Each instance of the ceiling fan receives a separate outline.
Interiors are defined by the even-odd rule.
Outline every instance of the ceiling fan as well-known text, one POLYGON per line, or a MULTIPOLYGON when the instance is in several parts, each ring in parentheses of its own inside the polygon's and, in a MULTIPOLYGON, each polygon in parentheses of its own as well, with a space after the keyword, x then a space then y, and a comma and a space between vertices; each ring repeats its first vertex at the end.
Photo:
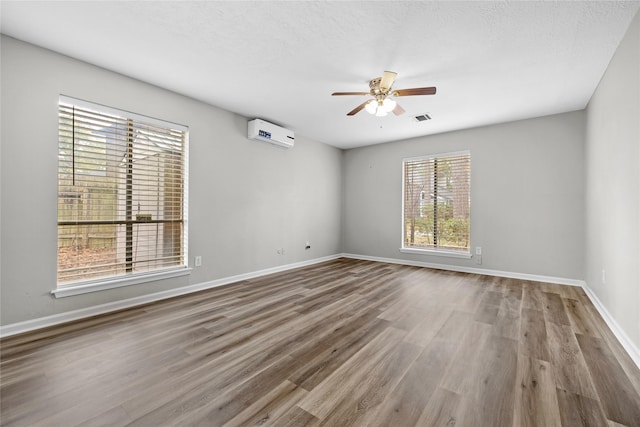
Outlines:
POLYGON ((397 73, 390 71, 384 71, 383 76, 373 79, 369 82, 370 92, 334 92, 331 96, 356 95, 364 96, 369 95, 374 98, 364 102, 346 114, 352 116, 365 109, 371 114, 378 116, 384 116, 391 112, 398 116, 402 114, 406 111, 394 100, 388 97, 424 95, 432 95, 436 93, 436 87, 428 87, 392 90, 392 86, 396 78, 397 73))

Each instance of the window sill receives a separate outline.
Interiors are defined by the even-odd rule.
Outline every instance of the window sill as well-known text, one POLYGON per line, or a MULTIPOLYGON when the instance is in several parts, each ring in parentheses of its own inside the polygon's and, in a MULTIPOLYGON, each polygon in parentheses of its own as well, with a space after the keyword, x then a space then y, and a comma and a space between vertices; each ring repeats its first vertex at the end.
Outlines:
POLYGON ((121 287, 180 276, 189 275, 192 269, 185 267, 180 268, 150 273, 144 273, 97 281, 91 281, 79 282, 75 284, 58 288, 50 291, 56 298, 60 298, 121 287))
POLYGON ((468 253, 451 251, 441 250, 426 249, 408 248, 401 248, 398 250, 402 253, 439 256, 455 258, 470 259, 472 258, 472 254, 468 253))

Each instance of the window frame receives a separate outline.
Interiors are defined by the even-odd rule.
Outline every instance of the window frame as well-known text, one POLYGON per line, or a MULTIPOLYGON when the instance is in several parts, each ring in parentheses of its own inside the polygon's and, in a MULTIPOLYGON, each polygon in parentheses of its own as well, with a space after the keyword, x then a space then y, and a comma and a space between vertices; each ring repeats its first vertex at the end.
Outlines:
POLYGON ((399 249, 400 253, 427 255, 441 256, 446 257, 468 259, 472 259, 471 246, 471 171, 469 169, 469 233, 468 237, 469 241, 469 246, 466 251, 440 248, 434 247, 414 247, 405 245, 405 220, 406 222, 405 208, 406 167, 408 162, 421 161, 465 155, 469 157, 469 166, 471 163, 471 150, 460 151, 430 154, 421 156, 407 157, 402 159, 401 194, 401 215, 400 228, 401 244, 399 249))
MULTIPOLYGON (((59 283, 56 277, 56 288, 50 292, 57 298, 87 293, 159 280, 187 275, 191 273, 188 260, 188 193, 189 172, 188 168, 189 162, 189 128, 183 125, 99 104, 63 95, 59 95, 57 114, 60 121, 60 105, 66 104, 78 108, 96 111, 101 114, 117 116, 132 121, 180 131, 184 134, 181 156, 182 170, 182 213, 181 217, 182 229, 180 244, 181 252, 179 264, 166 267, 157 267, 149 271, 133 272, 128 271, 124 274, 119 274, 94 278, 88 278, 75 281, 59 283)), ((58 211, 56 215, 57 220, 56 227, 59 235, 61 221, 58 211)), ((58 147, 60 147, 60 125, 58 125, 57 135, 58 139, 58 147)), ((56 260, 58 256, 59 241, 56 243, 56 260)), ((60 188, 58 183, 55 187, 59 193, 60 188)), ((58 177, 60 172, 58 165, 57 172, 58 177)))

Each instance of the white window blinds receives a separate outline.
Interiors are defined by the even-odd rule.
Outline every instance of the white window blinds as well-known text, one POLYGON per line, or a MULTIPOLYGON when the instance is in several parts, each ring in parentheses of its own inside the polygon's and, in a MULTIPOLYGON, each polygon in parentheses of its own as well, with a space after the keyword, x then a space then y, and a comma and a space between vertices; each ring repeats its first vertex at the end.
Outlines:
POLYGON ((462 252, 469 253, 470 219, 470 152, 463 152, 408 159, 403 162, 403 248, 425 249, 462 252))
POLYGON ((80 101, 61 97, 59 109, 58 228, 58 287, 81 281, 104 279, 186 266, 186 219, 185 215, 186 163, 186 128, 80 101))

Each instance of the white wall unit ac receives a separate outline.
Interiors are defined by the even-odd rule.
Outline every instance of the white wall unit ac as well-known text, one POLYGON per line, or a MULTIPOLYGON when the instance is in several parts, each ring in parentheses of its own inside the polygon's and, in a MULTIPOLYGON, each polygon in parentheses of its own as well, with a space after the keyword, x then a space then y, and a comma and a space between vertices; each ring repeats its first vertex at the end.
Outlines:
POLYGON ((294 146, 294 132, 285 128, 273 124, 260 119, 256 119, 248 122, 248 138, 270 143, 281 147, 290 148, 294 146))

